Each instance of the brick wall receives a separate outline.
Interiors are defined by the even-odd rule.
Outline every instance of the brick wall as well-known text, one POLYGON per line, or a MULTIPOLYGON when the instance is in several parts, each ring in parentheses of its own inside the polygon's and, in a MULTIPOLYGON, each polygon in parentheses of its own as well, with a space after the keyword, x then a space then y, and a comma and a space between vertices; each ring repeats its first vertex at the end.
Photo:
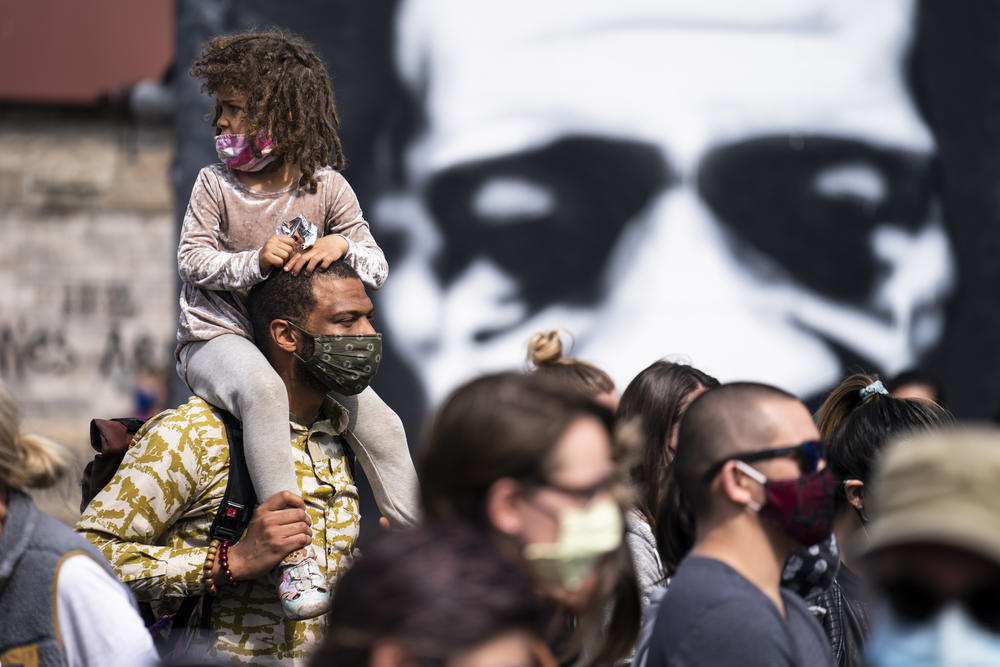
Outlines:
MULTIPOLYGON (((175 232, 169 172, 174 148, 171 128, 91 115, 7 110, 0 113, 0 225, 0 375, 20 399, 26 428, 54 438, 77 450, 81 463, 90 457, 87 427, 92 416, 126 416, 136 412, 136 389, 153 396, 171 375, 176 303, 175 232)), ((72 479, 65 487, 45 495, 44 508, 67 520, 72 519, 79 496, 72 479)))

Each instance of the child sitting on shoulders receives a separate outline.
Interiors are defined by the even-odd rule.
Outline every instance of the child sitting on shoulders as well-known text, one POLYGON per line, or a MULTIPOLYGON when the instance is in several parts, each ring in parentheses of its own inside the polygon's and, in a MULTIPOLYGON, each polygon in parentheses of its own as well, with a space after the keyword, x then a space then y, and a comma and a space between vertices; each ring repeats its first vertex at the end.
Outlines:
MULTIPOLYGON (((366 222, 354 192, 339 171, 344 165, 332 88, 325 66, 310 46, 301 39, 284 33, 250 33, 210 39, 190 71, 201 81, 203 90, 217 97, 213 122, 220 161, 200 170, 184 219, 178 251, 179 272, 182 279, 177 356, 179 374, 195 394, 242 419, 247 463, 257 496, 261 501, 283 490, 300 495, 289 445, 289 408, 285 385, 255 345, 245 303, 248 290, 276 270, 312 272, 342 258, 352 265, 368 288, 378 288, 387 277, 387 263, 366 222), (315 224, 316 240, 308 249, 300 246, 304 236, 278 235, 277 228, 300 215, 315 224)), ((355 452, 371 484, 382 513, 395 525, 414 523, 417 513, 417 483, 400 418, 366 385, 375 368, 341 383, 319 377, 356 419, 354 433, 366 452, 355 452)), ((291 553, 282 563, 279 589, 285 613, 292 618, 309 618, 327 611, 330 593, 315 554, 308 549, 291 553)), ((311 335, 301 330, 303 346, 311 335)))

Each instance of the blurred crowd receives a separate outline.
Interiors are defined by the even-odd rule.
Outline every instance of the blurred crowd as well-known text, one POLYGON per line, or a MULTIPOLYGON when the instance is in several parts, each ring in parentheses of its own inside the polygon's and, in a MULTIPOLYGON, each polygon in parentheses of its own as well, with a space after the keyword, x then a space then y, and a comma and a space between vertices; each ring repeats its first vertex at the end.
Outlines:
POLYGON ((421 520, 408 528, 385 530, 338 575, 321 631, 294 657, 259 646, 243 655, 219 652, 214 629, 185 629, 186 637, 167 651, 171 614, 156 617, 152 632, 144 626, 129 588, 143 597, 141 580, 121 576, 88 541, 37 511, 23 490, 52 483, 69 465, 58 444, 19 432, 16 401, 6 388, 0 396, 0 578, 2 664, 221 664, 398 665, 426 664, 491 666, 574 665, 974 665, 1000 663, 1000 511, 993 485, 1000 472, 1000 431, 955 423, 933 378, 912 370, 889 381, 858 373, 843 379, 813 416, 797 398, 776 387, 750 382, 724 383, 688 364, 657 360, 631 381, 620 396, 609 376, 595 365, 564 355, 568 332, 538 333, 528 344, 529 369, 478 377, 455 390, 434 415, 419 449, 421 520))

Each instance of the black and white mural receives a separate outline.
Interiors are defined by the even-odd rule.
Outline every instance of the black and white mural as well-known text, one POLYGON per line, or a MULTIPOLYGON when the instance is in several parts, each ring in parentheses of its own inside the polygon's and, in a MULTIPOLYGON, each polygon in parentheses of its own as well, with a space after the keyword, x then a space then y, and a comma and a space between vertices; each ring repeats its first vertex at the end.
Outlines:
MULTIPOLYGON (((957 413, 986 416, 1000 406, 1000 381, 993 347, 1000 313, 992 288, 999 276, 996 189, 999 126, 991 117, 1000 77, 1000 18, 989 3, 910 2, 903 0, 713 0, 571 0, 312 2, 284 4, 179 1, 178 68, 185 72, 202 39, 217 33, 278 24, 301 33, 323 50, 334 78, 351 180, 390 262, 390 278, 377 296, 378 320, 391 352, 375 386, 416 433, 423 413, 460 382, 482 371, 520 366, 528 337, 538 331, 564 327, 575 334, 574 355, 604 367, 621 387, 657 357, 685 359, 724 380, 755 379, 776 384, 807 398, 819 396, 854 368, 890 374, 918 365, 942 376, 957 413)), ((177 201, 185 201, 198 168, 213 159, 211 131, 202 118, 211 104, 179 76, 177 201)))

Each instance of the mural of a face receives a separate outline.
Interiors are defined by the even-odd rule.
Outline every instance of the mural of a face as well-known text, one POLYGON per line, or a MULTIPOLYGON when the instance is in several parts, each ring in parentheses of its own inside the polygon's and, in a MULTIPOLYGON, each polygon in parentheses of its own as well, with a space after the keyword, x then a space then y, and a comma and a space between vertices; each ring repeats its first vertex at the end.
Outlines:
POLYGON ((759 379, 807 396, 837 383, 847 362, 889 374, 913 363, 938 340, 953 269, 948 242, 931 194, 931 140, 907 97, 901 74, 911 7, 901 0, 770 0, 753 3, 730 1, 598 0, 471 2, 464 0, 409 0, 399 9, 398 73, 421 107, 425 123, 406 148, 404 188, 381 196, 374 211, 378 231, 400 234, 403 242, 381 296, 391 335, 435 403, 460 381, 480 371, 517 366, 531 333, 563 326, 576 334, 575 355, 604 367, 621 385, 658 357, 680 354, 721 379, 759 379))

